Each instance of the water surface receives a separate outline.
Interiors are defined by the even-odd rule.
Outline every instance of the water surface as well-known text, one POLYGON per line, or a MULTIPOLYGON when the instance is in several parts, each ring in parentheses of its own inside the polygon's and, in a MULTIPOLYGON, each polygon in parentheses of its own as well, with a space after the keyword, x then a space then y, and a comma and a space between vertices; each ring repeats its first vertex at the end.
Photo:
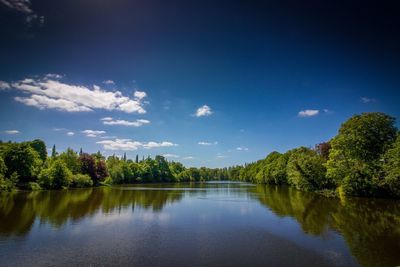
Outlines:
POLYGON ((0 266, 50 266, 92 265, 169 266, 370 266, 400 266, 400 202, 395 200, 350 198, 340 200, 327 198, 311 193, 305 193, 286 187, 277 187, 227 182, 212 182, 187 184, 157 184, 95 188, 72 190, 7 193, 0 194, 0 266))

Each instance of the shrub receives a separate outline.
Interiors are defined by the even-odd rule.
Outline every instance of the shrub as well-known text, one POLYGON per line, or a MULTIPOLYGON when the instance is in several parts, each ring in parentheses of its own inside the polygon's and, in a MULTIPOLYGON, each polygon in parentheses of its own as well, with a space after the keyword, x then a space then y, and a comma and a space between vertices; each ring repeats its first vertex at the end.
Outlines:
POLYGON ((71 184, 70 186, 76 188, 80 188, 89 187, 93 186, 93 182, 90 177, 89 175, 81 174, 75 174, 77 175, 73 175, 72 179, 71 184))
POLYGON ((51 164, 49 168, 45 169, 42 170, 39 176, 38 182, 43 188, 50 189, 59 189, 63 188, 68 187, 70 183, 72 178, 72 174, 63 161, 59 160, 54 160, 51 164))

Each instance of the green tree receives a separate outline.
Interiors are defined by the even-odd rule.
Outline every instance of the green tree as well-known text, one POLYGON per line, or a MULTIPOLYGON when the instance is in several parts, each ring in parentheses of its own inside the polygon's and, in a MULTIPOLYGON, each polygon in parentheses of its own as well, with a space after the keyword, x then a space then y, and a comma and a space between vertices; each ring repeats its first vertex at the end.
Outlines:
POLYGON ((382 168, 383 153, 392 145, 396 137, 397 131, 395 125, 395 119, 383 113, 362 113, 364 114, 354 116, 344 123, 339 130, 339 134, 331 140, 331 148, 328 162, 327 163, 327 174, 328 178, 333 179, 341 188, 345 194, 368 196, 381 194, 380 179, 382 168))
POLYGON ((383 164, 384 176, 383 185, 386 190, 389 194, 393 196, 400 197, 400 135, 398 132, 397 137, 395 142, 391 148, 385 153, 384 158, 384 166, 383 164))
POLYGON ((80 172, 80 166, 77 153, 73 150, 73 149, 69 148, 64 152, 59 155, 59 159, 63 161, 71 172, 74 174, 76 174, 80 172))
POLYGON ((3 156, 4 162, 7 168, 6 177, 10 177, 15 172, 18 176, 20 182, 25 183, 35 181, 36 178, 40 170, 42 163, 40 159, 39 155, 31 146, 26 143, 22 143, 18 144, 14 143, 8 145, 6 149, 3 152, 3 156))
POLYGON ((36 139, 30 142, 29 141, 30 146, 38 153, 40 158, 44 163, 47 158, 47 149, 45 144, 44 141, 43 141, 39 139, 36 139))
POLYGON ((326 169, 324 165, 324 159, 318 155, 315 151, 305 147, 301 147, 291 151, 287 166, 288 183, 294 186, 298 189, 306 191, 319 190, 333 187, 333 182, 326 178, 326 169))
POLYGON ((38 179, 39 183, 43 188, 50 189, 59 189, 63 188, 68 187, 72 179, 72 174, 70 170, 69 170, 64 162, 58 159, 52 162, 49 168, 43 169, 40 174, 38 179))
POLYGON ((56 158, 57 155, 55 143, 52 148, 51 158, 54 158, 52 159, 56 158))

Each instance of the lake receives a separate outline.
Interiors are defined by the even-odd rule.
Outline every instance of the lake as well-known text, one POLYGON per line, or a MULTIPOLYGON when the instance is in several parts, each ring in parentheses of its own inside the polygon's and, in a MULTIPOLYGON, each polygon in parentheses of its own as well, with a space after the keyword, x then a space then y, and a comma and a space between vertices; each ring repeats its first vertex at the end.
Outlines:
POLYGON ((350 198, 342 199, 328 198, 312 193, 304 193, 288 187, 265 186, 234 182, 209 182, 184 184, 148 184, 55 191, 0 193, 0 266, 71 266, 78 265, 107 266, 111 265, 138 266, 373 266, 400 266, 400 200, 350 198))

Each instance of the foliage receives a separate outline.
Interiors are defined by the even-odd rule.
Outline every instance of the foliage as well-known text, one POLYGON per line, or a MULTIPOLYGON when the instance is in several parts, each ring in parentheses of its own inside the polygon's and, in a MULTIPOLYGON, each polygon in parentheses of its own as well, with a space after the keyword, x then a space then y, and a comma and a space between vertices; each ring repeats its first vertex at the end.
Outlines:
POLYGON ((82 188, 89 187, 93 186, 93 182, 90 176, 83 174, 76 174, 72 176, 70 187, 77 188, 82 188))
POLYGON ((384 175, 383 186, 390 195, 400 197, 400 133, 398 133, 397 138, 395 142, 391 148, 385 153, 384 158, 384 166, 383 164, 384 175))
POLYGON ((19 181, 23 183, 34 181, 36 177, 40 170, 40 166, 42 165, 39 155, 30 145, 26 143, 22 143, 18 144, 17 143, 9 144, 3 152, 3 157, 5 165, 7 166, 6 177, 10 177, 14 172, 18 174, 19 181))
POLYGON ((41 162, 45 162, 47 158, 47 149, 45 144, 44 141, 43 141, 39 139, 36 139, 30 142, 29 141, 29 145, 38 153, 40 158, 43 161, 41 162))
POLYGON ((42 170, 39 176, 38 183, 39 181, 40 186, 46 189, 59 189, 63 188, 68 187, 72 179, 72 174, 70 170, 69 170, 64 162, 58 159, 51 163, 50 167, 42 170))
POLYGON ((305 147, 301 147, 291 151, 287 166, 287 172, 288 180, 289 184, 293 185, 298 189, 308 191, 325 189, 326 188, 332 187, 333 183, 328 179, 326 177, 326 169, 324 165, 324 159, 318 155, 315 151, 305 147))
POLYGON ((83 154, 79 156, 80 172, 80 173, 89 175, 91 178, 94 184, 97 184, 97 179, 96 170, 95 159, 90 155, 86 153, 81 153, 83 154))
POLYGON ((362 113, 364 114, 354 116, 344 123, 339 130, 339 134, 331 140, 331 146, 330 157, 327 163, 327 176, 341 186, 346 194, 353 195, 369 196, 382 194, 383 187, 381 187, 380 174, 382 170, 382 162, 385 151, 390 148, 396 137, 397 131, 396 127, 394 126, 395 120, 391 117, 382 113, 362 113))
POLYGON ((74 174, 76 174, 80 172, 80 162, 79 162, 77 153, 73 150, 74 149, 69 148, 67 150, 59 155, 58 158, 64 162, 70 171, 74 174))

